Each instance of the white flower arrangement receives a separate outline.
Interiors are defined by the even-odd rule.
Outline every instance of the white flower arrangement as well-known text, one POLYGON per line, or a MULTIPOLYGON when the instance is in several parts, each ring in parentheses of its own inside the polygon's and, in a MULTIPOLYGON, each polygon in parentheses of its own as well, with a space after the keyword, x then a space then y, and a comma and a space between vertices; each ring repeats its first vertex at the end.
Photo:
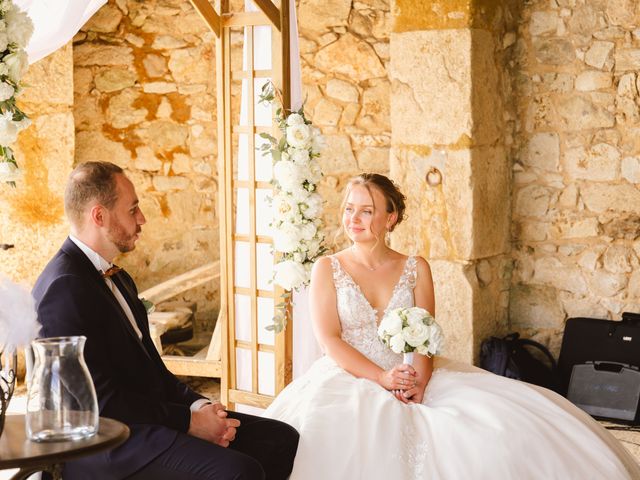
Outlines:
MULTIPOLYGON (((271 153, 273 162, 273 178, 274 192, 271 202, 273 213, 273 221, 271 225, 273 232, 274 250, 277 254, 273 282, 286 290, 291 291, 309 283, 311 268, 316 259, 326 251, 323 245, 324 236, 322 232, 323 223, 320 218, 323 206, 323 199, 317 192, 317 185, 323 176, 318 160, 324 141, 319 129, 313 126, 305 116, 303 108, 287 115, 281 105, 276 112, 276 121, 282 134, 280 139, 264 133, 260 135, 269 141, 260 148, 265 153, 271 153)), ((272 103, 277 97, 282 106, 282 98, 271 82, 263 85, 260 102, 272 103)), ((287 312, 284 304, 279 304, 280 312, 276 315, 272 329, 278 332, 282 330, 286 321, 287 312)))
POLYGON ((431 356, 441 353, 444 343, 444 336, 441 328, 427 310, 417 307, 399 308, 390 311, 383 318, 378 328, 378 335, 385 345, 389 346, 393 352, 397 354, 415 352, 422 355, 431 356))
POLYGON ((14 185, 19 176, 18 166, 13 153, 11 146, 17 139, 19 132, 28 127, 31 123, 27 116, 16 104, 16 97, 20 94, 22 87, 21 80, 28 66, 28 61, 25 49, 33 33, 33 24, 30 18, 10 0, 0 0, 0 181, 7 182, 14 185))
POLYGON ((0 276, 0 353, 4 350, 10 352, 14 351, 16 347, 23 347, 29 345, 32 340, 35 339, 40 329, 40 325, 38 321, 35 306, 35 302, 29 291, 24 287, 15 283, 4 277, 0 276))

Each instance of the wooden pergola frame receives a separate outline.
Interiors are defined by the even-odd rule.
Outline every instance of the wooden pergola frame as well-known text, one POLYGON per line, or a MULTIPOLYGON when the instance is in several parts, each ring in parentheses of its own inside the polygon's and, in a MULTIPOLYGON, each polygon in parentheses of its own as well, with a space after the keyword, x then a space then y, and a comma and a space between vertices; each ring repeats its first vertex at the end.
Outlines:
MULTIPOLYGON (((256 242, 272 242, 256 235, 256 213, 255 188, 272 188, 270 184, 256 181, 254 163, 249 161, 249 181, 239 182, 233 178, 232 134, 241 130, 249 137, 249 159, 253 159, 255 154, 254 135, 261 132, 253 123, 253 97, 249 102, 249 126, 232 125, 231 110, 231 81, 239 78, 246 79, 252 84, 254 78, 253 55, 249 52, 250 64, 246 71, 233 72, 231 68, 231 28, 246 27, 251 40, 254 26, 272 26, 272 68, 270 75, 273 83, 282 92, 286 110, 290 105, 289 0, 279 0, 276 5, 269 0, 251 0, 261 10, 253 12, 231 12, 229 0, 217 0, 215 8, 208 0, 189 0, 216 37, 216 69, 218 100, 218 156, 220 243, 221 260, 215 266, 216 276, 219 268, 221 301, 220 312, 210 346, 194 357, 163 356, 164 360, 170 370, 176 374, 215 377, 221 377, 221 401, 233 410, 235 403, 265 408, 274 398, 258 392, 258 351, 272 351, 275 356, 275 395, 292 380, 292 330, 291 321, 285 330, 275 336, 275 345, 263 345, 258 342, 257 297, 272 297, 277 304, 284 291, 275 288, 273 292, 258 291, 256 284, 256 242), (250 232, 241 239, 250 243, 251 288, 242 289, 234 285, 234 242, 238 239, 234 232, 234 190, 239 184, 249 189, 250 232), (242 342, 236 338, 234 296, 238 291, 251 297, 251 342, 242 342), (252 352, 252 387, 250 391, 237 389, 235 349, 240 347, 252 352)), ((275 134, 277 129, 274 125, 271 133, 275 134)), ((250 40, 248 48, 252 49, 253 44, 250 40)), ((250 87, 250 97, 254 93, 250 87)))

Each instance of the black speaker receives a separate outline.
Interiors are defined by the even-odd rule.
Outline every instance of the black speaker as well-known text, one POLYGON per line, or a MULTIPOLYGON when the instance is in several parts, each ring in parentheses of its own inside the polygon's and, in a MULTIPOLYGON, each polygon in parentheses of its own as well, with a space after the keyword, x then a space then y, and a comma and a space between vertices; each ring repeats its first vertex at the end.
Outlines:
POLYGON ((631 365, 612 362, 591 361, 573 366, 568 388, 567 398, 573 403, 591 415, 596 417, 633 422, 636 418, 640 397, 640 368, 631 365))

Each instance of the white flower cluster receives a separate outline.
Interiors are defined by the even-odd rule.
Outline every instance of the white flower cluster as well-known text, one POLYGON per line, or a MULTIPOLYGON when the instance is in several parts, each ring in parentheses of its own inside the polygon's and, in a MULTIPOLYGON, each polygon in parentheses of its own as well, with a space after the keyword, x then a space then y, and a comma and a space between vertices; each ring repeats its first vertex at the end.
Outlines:
POLYGON ((35 302, 29 291, 25 288, 16 284, 4 277, 0 276, 0 352, 5 349, 12 351, 19 346, 27 346, 37 335, 40 329, 35 308, 35 302))
POLYGON ((324 145, 320 131, 307 121, 302 110, 296 113, 292 113, 284 119, 279 119, 281 129, 284 135, 283 141, 278 142, 270 136, 274 161, 273 169, 275 188, 272 200, 274 250, 282 254, 279 262, 275 264, 274 282, 286 290, 292 290, 309 282, 311 268, 315 259, 325 251, 322 246, 323 236, 321 232, 322 223, 320 219, 323 203, 322 197, 316 192, 316 187, 321 178, 322 174, 317 158, 324 145))
POLYGON ((415 352, 423 355, 432 356, 441 352, 444 344, 444 336, 441 328, 427 310, 417 307, 399 308, 392 310, 385 315, 378 328, 378 334, 382 341, 396 353, 402 353, 415 352))
POLYGON ((18 169, 10 145, 15 142, 20 131, 28 127, 31 123, 27 116, 16 106, 16 97, 21 91, 21 80, 28 66, 28 60, 25 48, 33 32, 33 25, 31 19, 10 0, 0 0, 0 181, 12 182, 16 180, 18 175, 18 169))

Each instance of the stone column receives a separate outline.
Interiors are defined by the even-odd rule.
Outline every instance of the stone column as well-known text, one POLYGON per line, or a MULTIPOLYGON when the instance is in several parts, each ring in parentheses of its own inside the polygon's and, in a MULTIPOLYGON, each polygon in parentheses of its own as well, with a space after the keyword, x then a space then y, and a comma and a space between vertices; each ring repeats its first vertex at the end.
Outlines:
POLYGON ((63 210, 63 193, 67 178, 73 166, 74 156, 73 67, 72 48, 70 44, 30 66, 23 80, 26 86, 19 98, 19 104, 32 120, 32 125, 21 133, 14 147, 15 155, 23 175, 14 188, 0 183, 0 243, 14 244, 14 248, 0 251, 0 273, 31 286, 46 264, 57 250, 68 233, 68 227, 63 210))
POLYGON ((509 258, 510 174, 507 145, 509 82, 503 73, 501 47, 496 40, 505 30, 504 13, 498 3, 484 0, 394 0, 392 4, 393 28, 390 41, 391 113, 392 132, 391 175, 408 195, 407 218, 392 244, 402 251, 421 255, 428 259, 434 276, 437 317, 447 336, 446 356, 469 362, 476 360, 481 340, 490 334, 506 330, 510 263, 509 258), (442 182, 436 185, 427 184, 426 176, 433 167, 441 174, 442 182))

